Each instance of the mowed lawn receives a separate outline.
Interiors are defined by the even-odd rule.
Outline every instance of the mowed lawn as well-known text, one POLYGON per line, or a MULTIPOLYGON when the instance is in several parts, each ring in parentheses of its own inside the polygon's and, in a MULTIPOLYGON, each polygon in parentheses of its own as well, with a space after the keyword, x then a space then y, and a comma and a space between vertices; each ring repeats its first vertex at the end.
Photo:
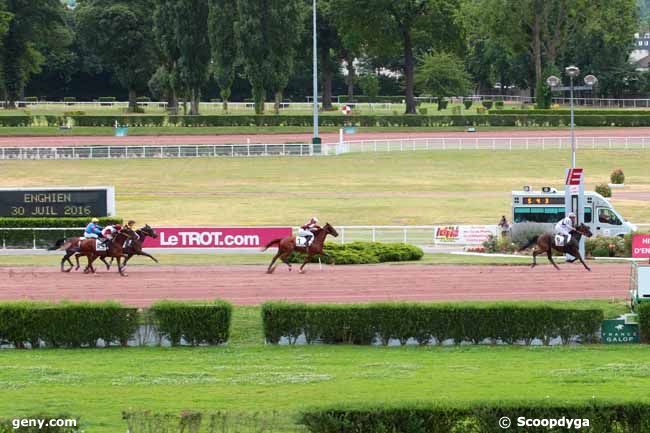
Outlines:
POLYGON ((650 346, 496 347, 398 347, 308 346, 268 346, 261 343, 261 326, 258 307, 236 308, 231 342, 225 347, 197 348, 155 348, 1 351, 0 359, 0 417, 64 413, 80 417, 87 432, 113 433, 126 428, 120 412, 128 408, 172 412, 190 409, 211 410, 231 410, 239 412, 280 411, 289 419, 303 408, 346 402, 394 403, 416 401, 461 401, 539 399, 559 399, 563 401, 582 401, 596 399, 637 401, 650 398, 647 393, 650 382, 650 346))
MULTIPOLYGON (((548 151, 433 151, 349 154, 336 157, 296 158, 238 158, 65 161, 0 161, 0 187, 115 185, 117 194, 117 211, 122 217, 157 225, 296 225, 313 214, 335 225, 383 225, 465 223, 496 223, 502 214, 510 215, 511 190, 530 184, 538 189, 546 185, 561 187, 565 169, 569 162, 570 152, 548 151)), ((607 182, 612 169, 622 168, 626 175, 626 191, 650 192, 650 172, 647 168, 648 153, 641 151, 580 151, 577 164, 586 169, 587 189, 592 190, 597 183, 607 182)), ((614 196, 613 205, 633 222, 649 222, 647 201, 629 199, 619 200, 614 196)))

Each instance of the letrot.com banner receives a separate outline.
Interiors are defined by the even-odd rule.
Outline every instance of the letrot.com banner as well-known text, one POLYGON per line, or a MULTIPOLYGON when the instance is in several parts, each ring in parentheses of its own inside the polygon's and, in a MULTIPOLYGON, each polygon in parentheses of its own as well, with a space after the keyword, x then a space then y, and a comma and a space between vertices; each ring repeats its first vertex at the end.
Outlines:
POLYGON ((176 228, 154 228, 159 237, 155 239, 147 238, 143 246, 147 248, 259 248, 264 246, 273 239, 286 237, 292 235, 292 229, 288 227, 246 227, 208 228, 176 228))

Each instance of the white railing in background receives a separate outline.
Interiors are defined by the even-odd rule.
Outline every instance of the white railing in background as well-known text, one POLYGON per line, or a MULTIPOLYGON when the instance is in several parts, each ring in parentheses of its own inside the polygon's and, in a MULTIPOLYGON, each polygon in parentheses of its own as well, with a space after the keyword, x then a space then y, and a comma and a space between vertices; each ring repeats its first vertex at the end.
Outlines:
POLYGON ((312 144, 228 144, 208 145, 202 144, 200 145, 184 145, 108 146, 42 147, 0 147, 0 160, 42 160, 73 159, 158 158, 186 158, 209 157, 248 157, 271 156, 311 156, 312 144))
MULTIPOLYGON (((400 139, 345 141, 333 144, 325 144, 324 154, 337 154, 353 152, 385 152, 435 150, 496 150, 506 151, 521 150, 563 150, 571 147, 570 137, 473 137, 469 135, 465 137, 443 137, 400 139)), ((576 136, 576 146, 580 149, 607 150, 643 150, 650 149, 650 137, 590 137, 576 136)))

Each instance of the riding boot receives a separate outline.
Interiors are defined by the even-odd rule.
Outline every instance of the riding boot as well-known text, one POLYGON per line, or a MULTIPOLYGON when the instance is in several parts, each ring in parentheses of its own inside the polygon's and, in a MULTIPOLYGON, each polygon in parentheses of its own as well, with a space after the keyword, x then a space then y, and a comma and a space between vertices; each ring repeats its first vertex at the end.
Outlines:
POLYGON ((563 236, 564 242, 563 244, 565 248, 566 247, 568 246, 568 236, 566 235, 563 236))

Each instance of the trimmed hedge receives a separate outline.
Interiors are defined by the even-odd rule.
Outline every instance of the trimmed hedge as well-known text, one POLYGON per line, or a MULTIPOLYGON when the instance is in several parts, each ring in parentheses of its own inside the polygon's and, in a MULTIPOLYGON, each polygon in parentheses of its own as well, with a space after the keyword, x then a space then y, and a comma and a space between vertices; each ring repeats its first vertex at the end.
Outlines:
POLYGON ((137 115, 97 116, 90 116, 86 115, 80 116, 74 115, 76 116, 70 116, 73 120, 75 126, 84 127, 114 127, 116 121, 120 126, 139 127, 162 127, 165 123, 166 115, 137 115))
MULTIPOLYGON (((397 406, 351 405, 308 410, 302 413, 300 421, 312 433, 385 433, 492 433, 503 430, 499 427, 499 420, 503 417, 508 417, 512 423, 512 429, 521 432, 549 431, 548 427, 531 426, 518 427, 517 421, 521 417, 531 420, 535 419, 558 420, 565 419, 580 420, 580 428, 595 433, 647 432, 650 428, 650 404, 638 402, 621 403, 597 402, 572 403, 565 401, 504 401, 465 404, 442 403, 438 404, 416 403, 397 406), (589 428, 584 424, 582 420, 588 420, 589 428)), ((570 426, 556 426, 552 431, 566 432, 578 430, 574 421, 570 426)))
POLYGON ((640 330, 640 339, 642 343, 650 344, 650 303, 641 303, 638 307, 639 320, 640 330))
MULTIPOLYGON (((575 109, 575 116, 582 115, 641 115, 650 116, 650 109, 642 110, 636 109, 575 109)), ((511 114, 538 115, 570 115, 570 109, 508 109, 506 113, 511 114)), ((497 110, 491 110, 489 114, 503 114, 503 111, 497 110)))
MULTIPOLYGON (((63 231, 59 229, 50 231, 43 230, 35 231, 26 230, 16 231, 11 231, 3 230, 3 228, 47 228, 70 227, 85 227, 88 223, 90 218, 0 218, 0 247, 3 241, 7 247, 27 247, 32 248, 35 234, 37 246, 50 246, 63 237, 80 236, 82 232, 75 232, 63 231)), ((100 225, 105 226, 111 224, 118 223, 122 224, 123 220, 119 217, 103 217, 98 219, 100 220, 100 225)))
POLYGON ((32 117, 23 115, 22 116, 18 115, 19 116, 0 116, 0 127, 26 127, 32 125, 32 117))
POLYGON ((499 341, 511 344, 522 341, 529 345, 533 339, 541 339, 544 344, 549 344, 552 338, 561 337, 563 343, 568 344, 573 336, 579 336, 582 341, 593 342, 597 340, 597 336, 604 314, 602 310, 561 308, 537 304, 475 303, 454 304, 392 303, 337 305, 314 305, 279 302, 269 302, 262 305, 262 314, 264 334, 267 341, 276 345, 284 337, 288 337, 290 343, 294 343, 299 336, 303 334, 309 344, 318 340, 328 344, 372 344, 375 338, 387 345, 390 339, 398 339, 403 345, 411 338, 421 345, 427 344, 434 339, 437 344, 450 339, 457 344, 467 341, 478 344, 488 339, 493 343, 499 341))
POLYGON ((23 302, 14 303, 0 303, 0 339, 11 343, 18 348, 24 347, 26 343, 31 344, 32 348, 39 348, 39 342, 43 342, 47 347, 96 347, 99 339, 103 339, 106 345, 117 344, 125 345, 128 340, 135 332, 138 325, 137 308, 126 308, 117 303, 110 302, 98 303, 64 303, 58 304, 23 302))
POLYGON ((4 418, 0 418, 0 433, 72 433, 83 432, 79 423, 79 417, 68 414, 59 414, 55 415, 49 414, 29 414, 6 419, 4 418), (13 423, 17 420, 41 420, 45 423, 49 423, 50 420, 67 420, 72 419, 77 421, 77 427, 68 427, 46 426, 44 425, 40 430, 38 426, 21 427, 14 428, 13 423))
POLYGON ((173 346, 180 344, 182 339, 194 346, 205 343, 214 345, 225 343, 229 338, 232 313, 232 304, 221 301, 210 303, 196 301, 192 302, 182 302, 162 301, 152 305, 149 311, 159 333, 167 337, 173 346))
MULTIPOLYGON (((324 247, 324 252, 330 255, 329 258, 322 256, 312 256, 311 263, 318 263, 319 257, 325 264, 373 264, 387 262, 412 261, 420 260, 424 254, 422 250, 418 247, 402 243, 357 242, 342 244, 331 243, 327 242, 324 247)), ((288 260, 293 263, 303 263, 305 255, 301 253, 292 253, 288 260)))

